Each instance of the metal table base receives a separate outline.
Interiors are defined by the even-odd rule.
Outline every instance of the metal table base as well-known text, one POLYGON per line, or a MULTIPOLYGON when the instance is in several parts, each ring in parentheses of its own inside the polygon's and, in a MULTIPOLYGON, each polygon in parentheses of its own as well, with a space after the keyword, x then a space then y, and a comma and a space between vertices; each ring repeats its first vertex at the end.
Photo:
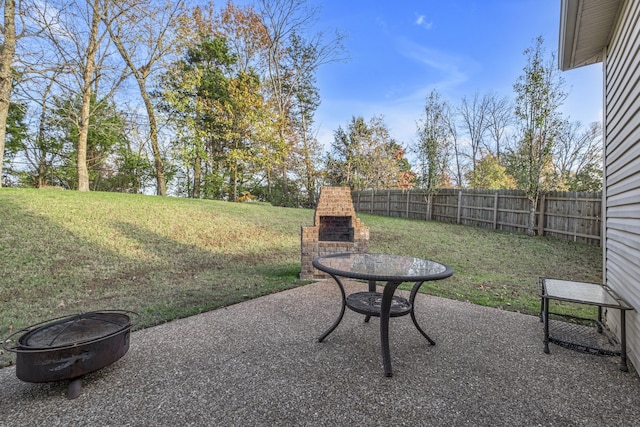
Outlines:
POLYGON ((410 314, 413 323, 416 328, 431 345, 436 345, 435 341, 419 326, 414 311, 414 302, 417 294, 424 281, 416 282, 411 291, 409 299, 394 295, 396 289, 403 282, 388 281, 382 293, 376 291, 376 281, 372 280, 368 281, 368 292, 357 292, 347 296, 342 282, 338 276, 330 274, 340 288, 342 296, 342 308, 338 317, 331 327, 324 332, 318 339, 320 343, 340 324, 345 312, 345 306, 353 311, 365 315, 364 321, 368 322, 371 317, 380 317, 380 326, 381 348, 385 375, 391 378, 392 372, 389 343, 389 318, 410 314))

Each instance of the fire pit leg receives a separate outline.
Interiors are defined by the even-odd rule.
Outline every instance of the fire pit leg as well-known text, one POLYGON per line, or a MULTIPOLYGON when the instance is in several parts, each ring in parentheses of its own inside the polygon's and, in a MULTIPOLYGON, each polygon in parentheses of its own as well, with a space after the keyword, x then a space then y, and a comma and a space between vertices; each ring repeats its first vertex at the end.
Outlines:
POLYGON ((67 394, 67 398, 70 399, 74 399, 78 397, 81 393, 82 383, 82 377, 78 377, 71 380, 68 386, 67 394))

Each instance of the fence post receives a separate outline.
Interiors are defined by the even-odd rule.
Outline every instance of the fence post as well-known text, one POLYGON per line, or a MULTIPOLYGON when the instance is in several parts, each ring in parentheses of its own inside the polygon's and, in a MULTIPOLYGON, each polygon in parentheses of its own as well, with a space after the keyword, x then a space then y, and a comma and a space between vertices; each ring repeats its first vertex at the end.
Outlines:
POLYGON ((390 190, 387 190, 387 216, 390 216, 390 203, 391 205, 390 196, 390 190))
POLYGON ((375 194, 375 190, 370 190, 371 195, 370 198, 370 213, 373 214, 373 209, 375 194))
POLYGON ((498 193, 497 190, 494 194, 494 208, 493 217, 494 215, 493 224, 493 228, 496 229, 497 229, 498 217, 498 193))
POLYGON ((461 218, 462 200, 462 191, 459 191, 458 195, 457 212, 457 224, 460 224, 461 222, 461 218))
POLYGON ((409 218, 409 214, 410 200, 410 196, 411 190, 408 189, 407 192, 406 210, 406 218, 409 218))
POLYGON ((538 234, 540 236, 544 236, 544 221, 545 213, 544 215, 545 209, 545 194, 542 194, 539 203, 538 234))

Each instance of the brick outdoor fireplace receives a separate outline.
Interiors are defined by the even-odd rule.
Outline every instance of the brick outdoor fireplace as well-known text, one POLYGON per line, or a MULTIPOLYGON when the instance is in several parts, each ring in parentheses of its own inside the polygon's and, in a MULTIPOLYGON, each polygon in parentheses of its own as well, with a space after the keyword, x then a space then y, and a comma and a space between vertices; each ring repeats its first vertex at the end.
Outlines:
POLYGON ((301 227, 301 279, 319 279, 329 277, 313 267, 312 262, 315 257, 322 255, 344 252, 367 252, 369 244, 369 230, 356 215, 349 187, 321 187, 320 197, 315 211, 314 226, 301 227))

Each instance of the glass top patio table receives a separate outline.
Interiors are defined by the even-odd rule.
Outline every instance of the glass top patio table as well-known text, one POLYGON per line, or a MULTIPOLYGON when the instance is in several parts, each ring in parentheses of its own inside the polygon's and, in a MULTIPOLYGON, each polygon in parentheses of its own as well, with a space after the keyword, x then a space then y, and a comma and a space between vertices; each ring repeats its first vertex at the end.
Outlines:
POLYGON ((432 345, 436 344, 423 330, 417 322, 414 312, 414 301, 420 287, 425 281, 445 279, 453 274, 453 270, 444 264, 434 261, 415 257, 386 254, 360 253, 340 253, 317 257, 312 262, 314 267, 331 275, 339 287, 342 295, 342 308, 339 316, 334 323, 318 340, 323 341, 340 323, 347 307, 354 311, 365 315, 365 323, 372 316, 380 317, 380 324, 381 346, 385 375, 392 376, 388 334, 389 318, 410 314, 413 322, 418 330, 432 345), (357 292, 347 296, 340 277, 365 280, 369 282, 368 292, 357 292), (402 282, 415 282, 410 294, 409 300, 399 296, 394 296, 395 291, 402 282), (376 291, 376 285, 377 281, 386 282, 382 293, 376 291))

